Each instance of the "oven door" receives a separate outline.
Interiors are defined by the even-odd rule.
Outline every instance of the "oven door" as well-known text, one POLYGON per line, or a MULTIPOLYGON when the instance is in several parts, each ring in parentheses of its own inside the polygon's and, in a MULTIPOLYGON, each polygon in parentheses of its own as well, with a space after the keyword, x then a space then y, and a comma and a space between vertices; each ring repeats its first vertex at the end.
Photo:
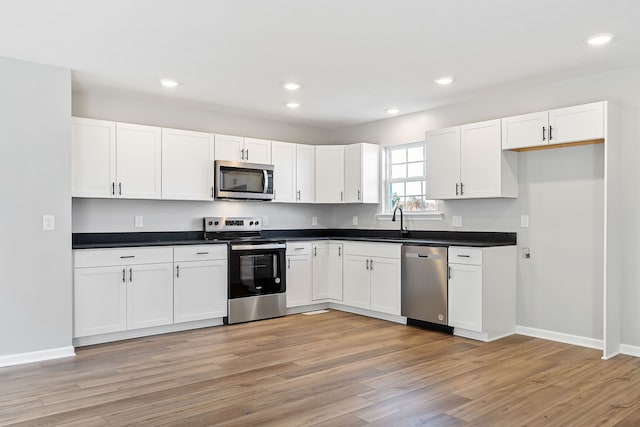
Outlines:
POLYGON ((242 245, 231 245, 229 268, 229 299, 241 298, 246 297, 282 293, 286 292, 285 261, 285 245, 280 243, 274 244, 242 245))
POLYGON ((215 166, 216 170, 215 195, 217 199, 238 199, 261 200, 273 200, 273 175, 274 169, 272 165, 267 165, 225 161, 216 161, 215 166))

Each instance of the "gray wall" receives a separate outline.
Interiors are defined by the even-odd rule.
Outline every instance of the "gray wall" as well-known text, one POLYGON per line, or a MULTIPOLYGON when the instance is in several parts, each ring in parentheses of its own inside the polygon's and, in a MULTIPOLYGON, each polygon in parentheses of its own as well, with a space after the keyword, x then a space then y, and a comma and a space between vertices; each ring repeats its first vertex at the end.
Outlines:
POLYGON ((71 156, 70 151, 71 79, 70 70, 0 58, 0 177, 2 184, 2 220, 0 224, 0 258, 3 264, 0 273, 0 356, 71 346, 72 332, 71 223, 71 156), (42 231, 42 214, 55 214, 55 231, 42 231))
MULTIPOLYGON (((517 320, 519 325, 602 339, 603 150, 603 146, 588 146, 524 153, 519 153, 519 199, 512 200, 456 201, 440 202, 446 218, 442 221, 409 221, 409 227, 415 229, 451 229, 451 215, 462 215, 463 227, 455 230, 518 231, 519 248, 530 247, 532 252, 530 261, 518 257, 517 320), (530 214, 530 228, 519 228, 521 214, 530 214)), ((391 145, 423 140, 425 131, 444 127, 600 100, 612 101, 621 105, 623 114, 623 163, 620 167, 625 185, 624 210, 626 214, 624 249, 624 282, 623 343, 640 346, 640 293, 638 289, 640 276, 634 263, 640 253, 640 229, 635 220, 640 212, 640 200, 637 189, 640 181, 636 166, 640 157, 639 144, 640 66, 613 71, 517 90, 488 92, 469 102, 334 131, 334 143, 365 141, 391 145)), ((396 228, 397 224, 375 220, 376 207, 352 207, 334 211, 334 225, 350 227, 352 216, 358 215, 361 228, 396 228)))

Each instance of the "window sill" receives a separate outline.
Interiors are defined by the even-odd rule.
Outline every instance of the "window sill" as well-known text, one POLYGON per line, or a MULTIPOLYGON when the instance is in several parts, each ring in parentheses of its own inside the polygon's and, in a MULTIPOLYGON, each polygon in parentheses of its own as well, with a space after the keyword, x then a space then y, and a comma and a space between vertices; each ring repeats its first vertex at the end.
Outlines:
MULTIPOLYGON (((404 220, 419 221, 435 221, 444 219, 444 214, 439 212, 411 212, 407 213, 403 213, 404 220)), ((393 214, 389 213, 376 214, 376 216, 378 221, 391 221, 393 214)))

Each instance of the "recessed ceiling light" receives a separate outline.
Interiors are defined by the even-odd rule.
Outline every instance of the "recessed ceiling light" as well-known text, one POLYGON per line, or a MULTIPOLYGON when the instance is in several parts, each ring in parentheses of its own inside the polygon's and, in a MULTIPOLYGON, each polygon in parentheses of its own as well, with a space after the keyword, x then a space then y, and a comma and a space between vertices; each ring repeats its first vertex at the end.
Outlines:
POLYGON ((160 82, 163 86, 172 88, 178 86, 179 83, 177 81, 170 79, 162 79, 160 82))
POLYGON ((587 43, 591 45, 602 45, 607 43, 611 41, 613 37, 611 34, 598 34, 591 37, 587 40, 587 43))
POLYGON ((295 102, 290 102, 286 104, 287 107, 291 109, 295 109, 299 107, 300 105, 299 103, 295 102))
POLYGON ((283 87, 286 89, 290 91, 294 91, 299 89, 301 85, 298 83, 292 82, 288 82, 283 85, 283 87))
POLYGON ((395 114, 399 113, 399 109, 395 108, 390 108, 385 111, 389 114, 395 114))
POLYGON ((447 85, 453 82, 453 77, 448 77, 442 77, 435 80, 434 80, 437 84, 442 85, 447 85))

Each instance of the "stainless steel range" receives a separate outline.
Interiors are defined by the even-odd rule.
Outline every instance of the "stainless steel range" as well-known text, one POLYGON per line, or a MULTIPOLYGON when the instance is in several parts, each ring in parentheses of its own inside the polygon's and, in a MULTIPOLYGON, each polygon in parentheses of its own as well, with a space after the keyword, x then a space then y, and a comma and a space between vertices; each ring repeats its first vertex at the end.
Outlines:
POLYGON ((285 242, 281 240, 265 239, 261 237, 262 217, 206 217, 204 223, 205 239, 225 240, 229 242, 228 316, 224 323, 231 324, 282 316, 286 315, 286 295, 285 242))

